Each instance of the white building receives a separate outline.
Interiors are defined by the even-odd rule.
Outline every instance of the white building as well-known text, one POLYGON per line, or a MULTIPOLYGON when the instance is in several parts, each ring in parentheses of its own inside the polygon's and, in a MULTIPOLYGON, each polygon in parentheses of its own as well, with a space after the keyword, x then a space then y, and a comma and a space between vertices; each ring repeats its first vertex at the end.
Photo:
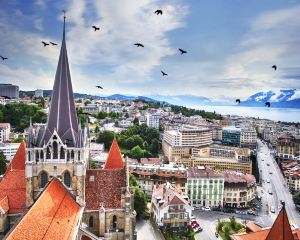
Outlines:
POLYGON ((0 143, 7 141, 9 141, 9 137, 11 128, 10 123, 0 123, 0 143))
POLYGON ((146 118, 147 119, 146 122, 148 127, 150 127, 154 128, 159 129, 159 123, 160 115, 156 113, 153 114, 147 113, 146 118))
POLYGON ((241 145, 252 146, 256 146, 257 138, 257 133, 255 129, 254 128, 246 127, 241 129, 241 145))
POLYGON ((191 203, 193 207, 197 206, 198 207, 223 207, 224 187, 224 177, 220 174, 217 173, 213 170, 209 168, 202 166, 197 167, 188 169, 188 179, 187 183, 188 189, 188 195, 191 203))
POLYGON ((182 228, 186 227, 190 222, 193 208, 190 205, 188 201, 188 197, 181 194, 174 186, 168 182, 154 187, 153 192, 151 203, 151 212, 153 220, 158 226, 162 227, 167 226, 173 228, 182 228))
POLYGON ((35 92, 34 96, 37 97, 43 97, 43 90, 41 89, 36 89, 35 92))
POLYGON ((1 144, 0 147, 0 151, 2 151, 8 161, 12 160, 12 159, 16 153, 19 147, 20 143, 8 143, 6 144, 1 144))

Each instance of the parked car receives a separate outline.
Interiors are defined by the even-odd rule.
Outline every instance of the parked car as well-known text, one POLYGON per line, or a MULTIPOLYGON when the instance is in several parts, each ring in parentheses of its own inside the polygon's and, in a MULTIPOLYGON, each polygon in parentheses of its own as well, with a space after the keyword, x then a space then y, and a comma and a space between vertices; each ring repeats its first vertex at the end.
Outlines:
POLYGON ((269 183, 270 183, 270 179, 267 179, 266 182, 269 183))
POLYGON ((207 211, 211 211, 211 208, 209 207, 205 207, 205 209, 203 210, 207 211))
POLYGON ((200 210, 202 208, 199 206, 194 206, 194 208, 193 206, 194 210, 200 210))
POLYGON ((273 213, 275 213, 275 208, 272 206, 271 205, 270 211, 273 213))
POLYGON ((269 190, 268 192, 271 196, 273 194, 272 191, 273 190, 269 190))
POLYGON ((268 164, 267 162, 267 166, 270 166, 269 162, 268 164))
POLYGON ((220 237, 219 236, 218 232, 215 232, 215 233, 216 238, 220 237))
POLYGON ((272 172, 269 172, 269 174, 272 174, 272 172))

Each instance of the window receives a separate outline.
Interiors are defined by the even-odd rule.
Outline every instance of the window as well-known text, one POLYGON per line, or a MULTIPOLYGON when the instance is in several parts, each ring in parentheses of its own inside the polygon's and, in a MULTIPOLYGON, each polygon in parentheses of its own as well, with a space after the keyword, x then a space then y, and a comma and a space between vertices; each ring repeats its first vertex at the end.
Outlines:
POLYGON ((91 229, 94 225, 94 221, 93 216, 90 216, 89 219, 89 226, 91 229))
POLYGON ((42 171, 40 175, 41 183, 41 188, 44 188, 48 182, 48 174, 44 171, 42 171))
POLYGON ((53 159, 58 159, 58 145, 56 141, 54 141, 53 144, 53 159))
POLYGON ((61 147, 60 152, 60 159, 65 159, 65 151, 63 147, 61 147))
POLYGON ((113 219, 113 229, 116 229, 117 227, 117 217, 118 216, 114 215, 112 221, 113 219))
POLYGON ((69 172, 67 170, 64 174, 64 184, 69 187, 70 187, 71 183, 71 177, 69 172))
POLYGON ((89 181, 92 182, 94 182, 94 176, 93 175, 89 177, 89 181))

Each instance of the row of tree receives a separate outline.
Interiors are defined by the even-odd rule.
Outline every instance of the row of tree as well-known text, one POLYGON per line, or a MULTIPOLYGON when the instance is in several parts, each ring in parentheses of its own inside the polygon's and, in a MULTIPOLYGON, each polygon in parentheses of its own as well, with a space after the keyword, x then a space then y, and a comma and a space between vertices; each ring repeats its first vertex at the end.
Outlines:
POLYGON ((175 114, 181 114, 188 117, 198 115, 204 118, 211 119, 221 120, 223 115, 217 114, 214 112, 207 112, 203 110, 199 110, 185 107, 181 106, 173 105, 172 104, 171 109, 175 114))
POLYGON ((118 134, 111 131, 104 131, 99 133, 97 140, 100 143, 104 143, 105 148, 108 150, 114 138, 116 138, 121 149, 123 153, 127 156, 134 158, 139 159, 143 157, 157 157, 160 149, 159 134, 157 129, 148 127, 146 124, 141 125, 135 124, 134 126, 127 129, 118 134))

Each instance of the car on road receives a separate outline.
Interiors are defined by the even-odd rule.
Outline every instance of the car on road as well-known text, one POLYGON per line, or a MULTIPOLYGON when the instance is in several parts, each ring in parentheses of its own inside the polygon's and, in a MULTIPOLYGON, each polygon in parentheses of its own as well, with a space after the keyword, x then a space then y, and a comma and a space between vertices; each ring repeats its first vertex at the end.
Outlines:
POLYGON ((272 172, 269 172, 269 174, 272 174, 272 172))
POLYGON ((204 211, 211 211, 211 208, 209 207, 205 207, 204 211))
POLYGON ((275 209, 272 205, 270 209, 271 213, 275 213, 275 209))
POLYGON ((269 162, 268 164, 267 162, 267 166, 270 166, 269 162))
POLYGON ((270 183, 270 179, 267 179, 266 182, 269 183, 270 183))
POLYGON ((272 191, 273 190, 268 190, 268 192, 271 196, 273 194, 272 191))
POLYGON ((264 161, 264 159, 261 159, 261 161, 264 161))
POLYGON ((218 232, 215 232, 215 237, 218 238, 219 236, 218 232))
POLYGON ((201 207, 199 206, 194 206, 194 210, 201 210, 201 207))

